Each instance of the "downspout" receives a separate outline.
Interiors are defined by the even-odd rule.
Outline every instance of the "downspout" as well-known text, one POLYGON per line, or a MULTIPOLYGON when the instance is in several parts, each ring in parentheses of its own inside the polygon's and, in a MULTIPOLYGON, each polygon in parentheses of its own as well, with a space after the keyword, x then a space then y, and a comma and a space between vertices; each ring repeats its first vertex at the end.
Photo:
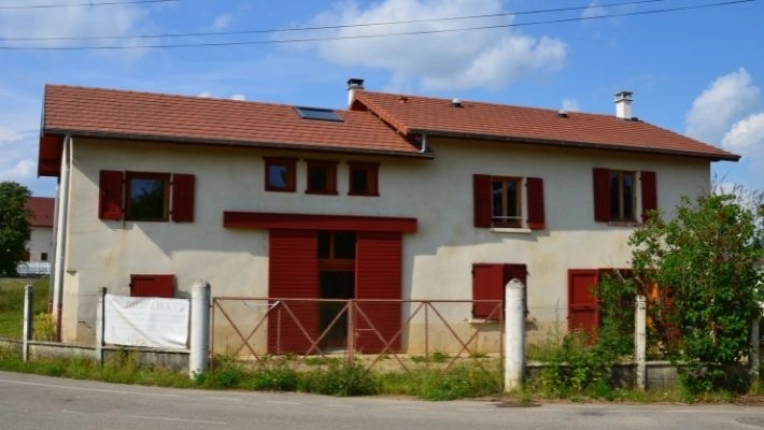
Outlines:
POLYGON ((421 147, 419 151, 420 154, 423 154, 427 152, 427 135, 426 133, 422 133, 421 147))
POLYGON ((66 250, 66 232, 68 225, 69 187, 70 172, 72 159, 72 136, 68 134, 64 137, 63 147, 61 173, 58 189, 56 206, 57 208, 56 220, 55 253, 53 276, 53 288, 54 292, 53 296, 53 309, 55 310, 56 332, 57 340, 61 341, 62 310, 63 292, 63 279, 65 270, 66 250))

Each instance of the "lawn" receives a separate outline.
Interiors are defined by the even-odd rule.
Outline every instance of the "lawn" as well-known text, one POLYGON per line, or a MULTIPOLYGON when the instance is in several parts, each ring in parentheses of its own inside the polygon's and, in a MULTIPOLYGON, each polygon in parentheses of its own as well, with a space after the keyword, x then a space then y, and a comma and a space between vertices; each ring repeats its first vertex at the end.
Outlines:
POLYGON ((34 314, 38 314, 47 310, 47 294, 49 282, 49 278, 0 278, 0 338, 20 339, 22 335, 23 305, 24 299, 24 286, 31 283, 34 287, 34 314))

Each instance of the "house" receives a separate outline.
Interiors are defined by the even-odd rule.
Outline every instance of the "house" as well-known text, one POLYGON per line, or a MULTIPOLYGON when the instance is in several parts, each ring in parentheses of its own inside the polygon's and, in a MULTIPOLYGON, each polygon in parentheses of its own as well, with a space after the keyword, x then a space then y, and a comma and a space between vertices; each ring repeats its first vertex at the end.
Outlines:
POLYGON ((28 219, 31 231, 30 238, 27 244, 27 252, 25 261, 20 264, 17 270, 21 275, 48 275, 50 272, 50 261, 52 257, 53 219, 55 202, 54 198, 46 197, 30 197, 26 203, 25 208, 29 215, 28 219))
MULTIPOLYGON (((597 325, 597 307, 590 290, 602 269, 626 267, 631 254, 626 240, 652 209, 662 209, 670 217, 682 195, 694 195, 710 186, 710 162, 739 160, 739 156, 658 127, 631 115, 632 93, 617 94, 615 116, 366 91, 361 80, 348 81, 348 109, 342 110, 55 85, 45 87, 38 174, 60 180, 54 303, 64 342, 92 342, 97 288, 105 286, 117 294, 187 297, 194 279, 208 279, 214 297, 337 298, 408 300, 502 299, 503 284, 515 277, 527 284, 527 306, 541 333, 563 321, 570 329, 597 325)), ((408 308, 392 301, 367 311, 384 337, 398 332, 408 308)), ((496 329, 491 309, 480 302, 449 315, 455 323, 496 329)), ((305 330, 318 333, 323 323, 316 305, 297 305, 305 330)), ((280 351, 301 351, 307 347, 294 326, 279 339, 280 351)), ((421 339, 406 332, 394 347, 412 352, 421 339)), ((369 352, 380 348, 379 343, 358 333, 369 352)), ((273 333, 268 333, 268 349, 274 349, 273 333)))

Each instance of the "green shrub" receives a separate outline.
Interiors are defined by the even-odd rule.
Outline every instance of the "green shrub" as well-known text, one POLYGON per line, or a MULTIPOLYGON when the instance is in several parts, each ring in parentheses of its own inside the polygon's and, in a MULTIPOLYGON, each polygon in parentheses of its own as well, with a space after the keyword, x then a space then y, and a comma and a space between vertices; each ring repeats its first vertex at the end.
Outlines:
POLYGON ((376 394, 379 388, 377 383, 371 375, 362 366, 355 364, 351 365, 334 363, 323 369, 318 369, 302 374, 297 388, 301 391, 314 393, 341 396, 355 396, 376 394))

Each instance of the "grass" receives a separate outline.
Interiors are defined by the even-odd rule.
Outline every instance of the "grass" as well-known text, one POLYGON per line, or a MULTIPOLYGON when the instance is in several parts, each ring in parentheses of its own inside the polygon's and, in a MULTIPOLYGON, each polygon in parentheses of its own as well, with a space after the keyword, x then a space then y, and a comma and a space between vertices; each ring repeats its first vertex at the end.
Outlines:
POLYGON ((34 304, 33 306, 35 315, 46 312, 47 308, 47 295, 49 280, 48 278, 29 279, 9 278, 0 278, 0 338, 20 339, 22 334, 24 292, 25 285, 32 284, 34 288, 34 304))

